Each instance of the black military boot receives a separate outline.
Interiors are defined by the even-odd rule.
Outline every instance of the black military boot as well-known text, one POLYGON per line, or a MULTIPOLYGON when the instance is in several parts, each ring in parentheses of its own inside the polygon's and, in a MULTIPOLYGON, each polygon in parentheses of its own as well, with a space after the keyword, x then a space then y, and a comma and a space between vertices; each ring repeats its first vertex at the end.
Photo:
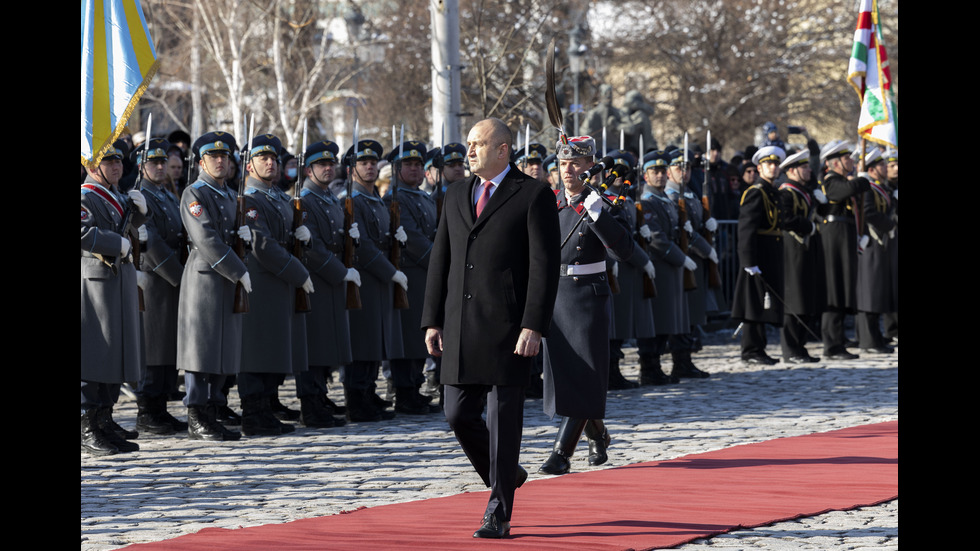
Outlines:
POLYGON ((241 416, 234 411, 227 404, 215 405, 214 406, 214 414, 215 420, 224 425, 231 426, 241 426, 241 416))
POLYGON ((174 429, 169 420, 163 419, 160 414, 163 403, 155 397, 143 396, 137 396, 137 405, 138 408, 136 426, 137 431, 147 432, 152 434, 163 435, 173 434, 174 429))
POLYGON ((357 389, 344 386, 345 391, 347 414, 348 420, 352 422, 374 422, 382 420, 378 409, 369 403, 364 389, 357 389))
POLYGON ((241 434, 227 429, 215 420, 214 416, 214 408, 211 406, 192 406, 187 407, 188 421, 188 437, 193 440, 220 441, 234 441, 240 439, 241 434))
MULTIPOLYGON (((230 412, 226 405, 220 404, 209 403, 204 409, 210 422, 213 426, 222 436, 222 440, 227 441, 237 441, 241 439, 242 433, 226 428, 222 421, 218 417, 223 407, 230 412)), ((235 414, 238 419, 238 425, 240 425, 240 418, 235 414)))
POLYGON ((282 424, 273 414, 267 397, 251 397, 249 398, 242 398, 242 433, 246 436, 271 436, 283 434, 282 424))
POLYGON ((709 378, 710 374, 697 368, 693 363, 691 359, 691 351, 687 350, 681 350, 677 351, 672 351, 673 366, 671 375, 680 378, 709 378))
POLYGON ((369 387, 370 388, 365 389, 365 403, 380 415, 382 420, 388 420, 392 419, 396 416, 396 412, 386 409, 393 406, 393 404, 390 400, 383 399, 376 393, 374 389, 369 387))
POLYGON ((638 383, 626 379, 622 374, 619 366, 620 358, 616 356, 609 359, 609 366, 608 389, 612 390, 631 389, 639 387, 638 383))
POLYGON ((119 449, 109 441, 103 430, 99 428, 96 420, 97 414, 97 408, 90 408, 81 414, 81 451, 97 456, 119 454, 119 449))
POLYGON ((594 419, 596 420, 588 420, 585 426, 584 431, 589 443, 589 465, 596 466, 604 464, 608 460, 606 450, 612 440, 602 420, 594 419))
POLYGON ((587 421, 583 419, 577 419, 564 417, 559 427, 554 446, 554 450, 544 464, 539 468, 539 472, 554 475, 559 475, 568 473, 570 469, 570 459, 581 436, 587 421))
POLYGON ((347 409, 345 406, 341 406, 333 402, 326 394, 322 394, 320 397, 324 404, 331 414, 336 415, 344 415, 347 413, 347 409))
POLYGON ((305 397, 300 397, 301 407, 300 411, 301 415, 300 420, 303 425, 310 428, 329 428, 337 426, 342 426, 346 424, 346 420, 342 419, 334 418, 329 410, 320 396, 307 396, 305 397))
POLYGON ((279 396, 272 396, 269 400, 271 410, 274 416, 281 421, 292 421, 300 419, 301 413, 300 411, 293 410, 282 404, 278 397, 279 396))
POLYGON ((640 366, 640 385, 663 385, 680 381, 675 377, 666 375, 662 370, 659 356, 651 354, 640 354, 639 358, 640 366))
POLYGON ((139 451, 140 447, 137 443, 129 441, 126 435, 139 435, 134 431, 128 431, 119 426, 111 417, 112 407, 104 406, 97 409, 95 419, 97 426, 104 434, 108 442, 117 448, 120 453, 139 451))

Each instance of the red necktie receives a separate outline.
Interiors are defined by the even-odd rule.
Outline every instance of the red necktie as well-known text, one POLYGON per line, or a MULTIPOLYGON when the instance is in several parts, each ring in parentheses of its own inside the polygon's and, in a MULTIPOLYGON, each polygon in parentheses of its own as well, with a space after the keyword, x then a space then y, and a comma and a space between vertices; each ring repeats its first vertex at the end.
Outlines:
POLYGON ((487 181, 484 185, 484 189, 481 195, 476 204, 475 212, 478 219, 479 217, 490 198, 490 192, 494 185, 492 181, 487 181))

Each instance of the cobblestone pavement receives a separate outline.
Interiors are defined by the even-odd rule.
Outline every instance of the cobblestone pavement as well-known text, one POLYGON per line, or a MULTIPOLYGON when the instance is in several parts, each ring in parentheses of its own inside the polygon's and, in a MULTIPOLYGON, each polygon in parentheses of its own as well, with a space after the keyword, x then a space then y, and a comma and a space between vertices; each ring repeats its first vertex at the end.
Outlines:
MULTIPOLYGON (((419 416, 400 415, 393 420, 326 429, 308 429, 298 424, 296 432, 280 437, 243 438, 240 442, 211 443, 176 437, 139 436, 139 452, 103 457, 81 456, 81 550, 91 551, 115 549, 129 544, 163 540, 211 527, 236 528, 335 514, 346 510, 486 490, 459 448, 441 413, 419 416)), ((898 419, 898 349, 894 355, 865 355, 855 361, 762 367, 740 365, 737 344, 729 330, 706 334, 704 349, 692 357, 698 367, 712 374, 708 379, 684 379, 678 384, 609 392, 606 423, 612 436, 608 464, 590 468, 584 438, 571 462, 573 471, 609 468, 637 462, 662 460, 739 445, 898 419)), ((873 550, 898 548, 898 499, 877 506, 821 515, 702 539, 677 548, 686 551, 727 549, 760 550, 873 550)), ((533 479, 547 477, 535 472, 550 452, 558 422, 545 417, 540 399, 527 401, 521 460, 533 479)), ((136 402, 123 398, 116 408, 114 418, 127 429, 135 426, 136 402)), ((636 348, 627 348, 622 372, 632 380, 639 378, 636 348)), ((280 390, 283 403, 298 410, 291 379, 280 390)), ((332 400, 343 403, 341 386, 335 382, 330 393, 332 400)), ((778 335, 770 333, 770 350, 778 355, 778 335)), ((185 409, 171 401, 170 411, 183 419, 185 409)), ((820 355, 820 344, 810 344, 810 354, 820 355)), ((240 412, 236 393, 232 392, 231 406, 240 412)))

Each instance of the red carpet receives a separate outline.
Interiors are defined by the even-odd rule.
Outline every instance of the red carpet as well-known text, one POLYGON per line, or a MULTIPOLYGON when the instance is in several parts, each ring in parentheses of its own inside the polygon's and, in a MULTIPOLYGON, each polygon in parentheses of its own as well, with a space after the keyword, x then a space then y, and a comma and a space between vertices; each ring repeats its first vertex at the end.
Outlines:
POLYGON ((259 550, 478 549, 538 550, 559 549, 621 550, 671 547, 703 537, 836 510, 843 510, 890 501, 898 496, 898 421, 796 437, 784 438, 664 461, 642 463, 616 468, 531 481, 517 491, 510 540, 475 540, 471 537, 487 501, 487 491, 364 509, 345 514, 233 530, 211 529, 161 542, 128 546, 127 550, 259 550))

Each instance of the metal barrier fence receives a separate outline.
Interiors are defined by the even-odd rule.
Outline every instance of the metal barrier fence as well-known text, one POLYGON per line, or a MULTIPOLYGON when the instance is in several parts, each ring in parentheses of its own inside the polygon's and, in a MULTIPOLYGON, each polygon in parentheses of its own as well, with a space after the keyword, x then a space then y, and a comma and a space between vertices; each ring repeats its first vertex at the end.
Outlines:
POLYGON ((725 304, 718 304, 718 311, 711 316, 727 318, 729 316, 739 265, 737 250, 737 220, 718 220, 718 227, 714 237, 714 245, 719 258, 719 272, 721 280, 721 295, 719 302, 723 300, 725 304))

